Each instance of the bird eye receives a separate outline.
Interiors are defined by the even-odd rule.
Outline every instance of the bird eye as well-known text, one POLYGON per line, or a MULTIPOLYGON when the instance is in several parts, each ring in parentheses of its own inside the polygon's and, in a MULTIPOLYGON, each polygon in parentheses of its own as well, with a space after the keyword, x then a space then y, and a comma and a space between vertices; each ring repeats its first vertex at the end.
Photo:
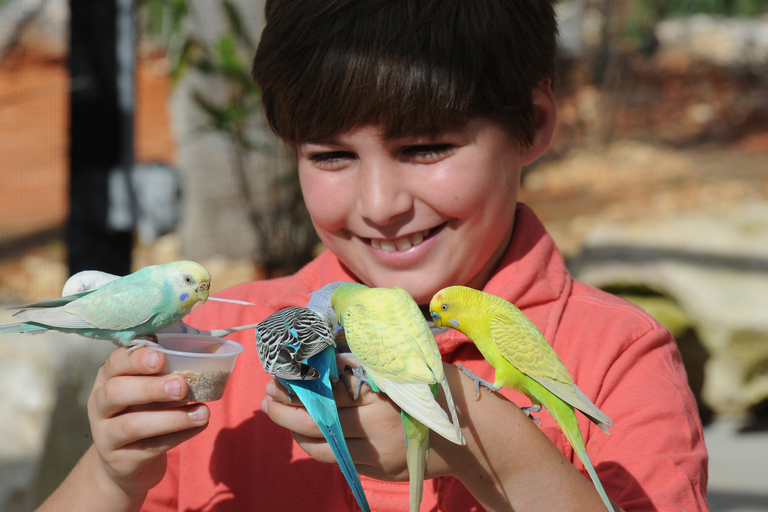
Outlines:
POLYGON ((441 309, 444 311, 447 311, 448 307, 448 305, 444 303, 444 304, 441 305, 441 309))
POLYGON ((188 275, 186 275, 184 279, 187 284, 191 284, 193 283, 193 279, 192 276, 188 275))

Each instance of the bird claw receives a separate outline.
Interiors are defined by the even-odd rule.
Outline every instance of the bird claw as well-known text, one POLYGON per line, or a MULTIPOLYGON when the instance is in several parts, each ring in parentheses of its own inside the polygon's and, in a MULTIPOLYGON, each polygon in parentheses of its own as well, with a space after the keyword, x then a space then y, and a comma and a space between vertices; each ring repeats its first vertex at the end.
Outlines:
POLYGON ((541 411, 542 406, 540 404, 536 404, 528 407, 522 407, 521 409, 526 415, 537 423, 537 426, 541 427, 541 419, 531 414, 532 413, 541 411))
POLYGON ((480 395, 480 385, 484 386, 492 391, 497 391, 502 388, 493 385, 493 384, 486 380, 478 376, 473 372, 461 364, 457 362, 456 366, 474 381, 475 392, 476 394, 476 399, 479 399, 480 395))
POLYGON ((373 391, 369 378, 365 375, 365 370, 361 367, 354 368, 347 364, 344 369, 344 370, 349 372, 356 376, 358 380, 354 392, 346 376, 343 377, 343 380, 348 389, 353 400, 357 400, 360 394, 363 384, 366 384, 373 391))
POLYGON ((160 346, 158 343, 158 337, 154 334, 149 334, 147 335, 139 336, 133 339, 127 346, 127 354, 129 355, 136 350, 143 347, 160 348, 160 346))

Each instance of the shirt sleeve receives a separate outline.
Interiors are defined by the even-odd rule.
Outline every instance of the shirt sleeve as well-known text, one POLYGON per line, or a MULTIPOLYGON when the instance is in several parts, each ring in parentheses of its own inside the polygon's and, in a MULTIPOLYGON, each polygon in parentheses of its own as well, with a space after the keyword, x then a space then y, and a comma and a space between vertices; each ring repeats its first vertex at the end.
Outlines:
POLYGON ((599 394, 599 407, 611 417, 615 424, 608 437, 596 428, 590 428, 587 449, 608 495, 626 511, 708 511, 706 500, 707 468, 708 459, 698 412, 675 341, 666 329, 657 327, 632 342, 622 350, 607 370, 599 394))

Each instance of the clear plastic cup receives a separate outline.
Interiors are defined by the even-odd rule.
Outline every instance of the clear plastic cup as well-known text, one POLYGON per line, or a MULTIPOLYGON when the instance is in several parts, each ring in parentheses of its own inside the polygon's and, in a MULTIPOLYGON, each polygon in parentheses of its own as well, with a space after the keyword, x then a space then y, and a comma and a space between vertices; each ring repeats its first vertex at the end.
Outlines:
POLYGON ((166 364, 161 374, 175 374, 182 375, 188 384, 189 391, 184 399, 191 402, 208 402, 217 400, 222 397, 237 357, 243 350, 243 345, 227 339, 197 334, 185 334, 181 333, 165 334, 157 334, 160 347, 156 349, 165 354, 166 364))

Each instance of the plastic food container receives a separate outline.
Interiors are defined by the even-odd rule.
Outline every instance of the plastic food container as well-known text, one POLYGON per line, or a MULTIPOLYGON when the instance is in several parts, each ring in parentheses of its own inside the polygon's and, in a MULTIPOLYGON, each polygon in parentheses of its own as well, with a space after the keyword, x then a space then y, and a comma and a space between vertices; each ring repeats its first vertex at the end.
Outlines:
POLYGON ((189 390, 184 400, 192 402, 208 402, 221 399, 238 355, 243 351, 243 345, 227 339, 197 334, 162 334, 157 335, 160 348, 156 349, 165 354, 166 364, 161 374, 175 374, 182 375, 188 384, 189 390))

